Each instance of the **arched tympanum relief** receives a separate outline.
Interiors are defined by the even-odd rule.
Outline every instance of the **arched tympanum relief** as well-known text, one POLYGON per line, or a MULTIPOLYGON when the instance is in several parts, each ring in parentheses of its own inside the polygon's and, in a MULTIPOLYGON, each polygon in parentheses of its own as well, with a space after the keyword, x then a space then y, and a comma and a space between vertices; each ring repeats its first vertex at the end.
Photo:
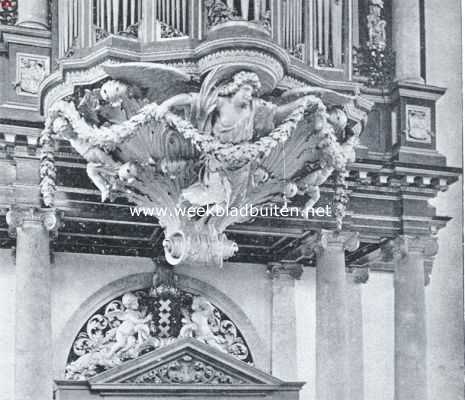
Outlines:
POLYGON ((159 267, 154 275, 152 287, 125 293, 106 303, 89 318, 76 336, 68 356, 65 377, 69 380, 84 380, 150 352, 173 343, 183 338, 191 337, 253 366, 253 357, 241 332, 226 314, 204 297, 178 288, 176 284, 176 278, 171 269, 159 267))

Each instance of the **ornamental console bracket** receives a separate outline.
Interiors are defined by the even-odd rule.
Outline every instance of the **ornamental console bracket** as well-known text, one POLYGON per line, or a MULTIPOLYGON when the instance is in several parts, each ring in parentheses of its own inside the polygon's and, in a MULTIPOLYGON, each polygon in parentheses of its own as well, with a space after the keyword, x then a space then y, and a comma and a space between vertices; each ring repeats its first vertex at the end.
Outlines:
POLYGON ((133 62, 120 63, 104 62, 95 73, 98 77, 91 86, 84 87, 80 79, 70 84, 79 95, 67 101, 59 94, 59 86, 42 93, 46 106, 47 118, 41 141, 43 147, 41 192, 45 206, 53 206, 56 187, 53 149, 56 139, 66 139, 87 162, 87 175, 100 192, 102 202, 123 198, 138 206, 165 210, 158 219, 165 232, 164 248, 166 260, 171 264, 192 263, 220 266, 238 250, 237 244, 226 237, 225 230, 233 224, 248 221, 252 216, 242 215, 237 211, 246 206, 264 207, 276 204, 287 204, 288 199, 301 194, 308 199, 301 212, 305 217, 320 198, 320 188, 330 177, 334 178, 334 214, 337 228, 341 229, 349 196, 345 180, 349 173, 347 165, 355 160, 355 148, 366 122, 369 103, 358 95, 354 96, 314 86, 301 86, 284 90, 282 85, 288 60, 272 52, 263 54, 255 50, 215 50, 213 58, 205 49, 200 51, 197 72, 190 72, 164 64, 133 62), (176 213, 179 208, 195 208, 195 216, 176 213))

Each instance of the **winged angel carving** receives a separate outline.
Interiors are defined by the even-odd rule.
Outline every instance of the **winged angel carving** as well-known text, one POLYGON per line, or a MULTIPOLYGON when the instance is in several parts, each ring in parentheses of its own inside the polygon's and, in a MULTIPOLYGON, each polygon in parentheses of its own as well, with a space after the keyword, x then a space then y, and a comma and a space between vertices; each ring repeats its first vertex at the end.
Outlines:
POLYGON ((50 109, 45 132, 67 139, 86 160, 88 176, 101 192, 102 202, 122 196, 139 206, 162 210, 157 216, 165 231, 164 249, 167 260, 174 265, 182 261, 213 263, 219 265, 236 252, 237 245, 225 237, 224 230, 232 224, 246 221, 250 216, 224 212, 233 208, 238 209, 247 205, 262 206, 282 202, 298 194, 308 196, 304 216, 320 198, 319 188, 335 170, 340 177, 347 173, 346 167, 355 157, 354 149, 360 129, 347 130, 348 118, 343 108, 355 98, 315 87, 305 87, 285 92, 271 102, 262 98, 275 88, 264 85, 259 72, 235 65, 221 66, 210 70, 200 83, 181 70, 164 65, 149 63, 110 64, 103 68, 110 77, 99 89, 87 90, 78 103, 58 102, 50 109), (206 212, 188 216, 175 211, 181 207, 195 207, 206 212))

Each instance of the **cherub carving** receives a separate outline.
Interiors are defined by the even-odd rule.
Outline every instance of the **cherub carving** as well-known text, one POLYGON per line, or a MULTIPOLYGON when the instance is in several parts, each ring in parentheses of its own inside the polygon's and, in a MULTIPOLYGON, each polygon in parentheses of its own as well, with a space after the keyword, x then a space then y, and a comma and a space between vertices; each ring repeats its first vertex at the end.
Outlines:
POLYGON ((122 298, 122 302, 125 310, 121 311, 114 311, 109 313, 109 317, 115 317, 123 322, 109 335, 115 337, 116 342, 112 346, 107 354, 107 357, 111 357, 118 352, 124 353, 137 345, 137 346, 141 346, 150 339, 150 329, 148 324, 152 319, 151 313, 144 317, 142 313, 139 309, 139 302, 137 297, 132 293, 126 293, 122 298))
POLYGON ((327 121, 331 126, 334 131, 337 142, 328 137, 324 137, 316 147, 319 153, 319 160, 316 164, 316 168, 314 169, 299 182, 300 192, 306 194, 309 198, 306 203, 303 210, 303 214, 307 219, 310 211, 320 198, 320 191, 319 187, 331 176, 335 169, 343 168, 347 163, 355 161, 355 153, 354 149, 356 138, 355 134, 347 138, 345 129, 348 121, 347 116, 342 109, 336 107, 329 110, 327 121))
POLYGON ((184 325, 181 329, 179 337, 193 337, 209 345, 214 347, 223 352, 226 351, 222 344, 224 340, 214 334, 211 323, 214 321, 214 308, 212 304, 204 298, 200 296, 195 296, 191 307, 193 311, 190 316, 186 312, 184 316, 184 325))
POLYGON ((112 184, 112 177, 115 176, 122 164, 116 161, 111 155, 100 147, 89 142, 86 137, 82 136, 70 126, 69 122, 61 117, 57 117, 53 123, 53 130, 56 134, 69 141, 73 147, 87 162, 86 170, 88 175, 91 180, 100 191, 102 202, 106 201, 109 197, 112 184))

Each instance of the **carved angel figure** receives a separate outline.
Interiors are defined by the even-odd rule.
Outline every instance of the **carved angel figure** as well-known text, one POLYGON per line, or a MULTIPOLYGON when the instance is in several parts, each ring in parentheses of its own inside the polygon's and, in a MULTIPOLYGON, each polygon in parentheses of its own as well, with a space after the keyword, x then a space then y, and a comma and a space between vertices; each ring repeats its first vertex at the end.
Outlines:
MULTIPOLYGON (((262 87, 257 73, 241 71, 233 75, 232 80, 221 86, 212 88, 205 85, 199 93, 180 94, 166 100, 158 107, 156 114, 160 121, 171 109, 189 107, 191 114, 191 120, 195 121, 198 128, 203 134, 214 136, 222 143, 240 144, 265 135, 270 132, 278 125, 298 106, 309 100, 308 98, 301 98, 292 102, 279 106, 256 97, 262 87)), ((186 200, 194 205, 201 206, 213 203, 227 207, 230 201, 231 187, 221 163, 217 160, 209 159, 205 166, 202 181, 195 184, 182 191, 182 200, 186 200)), ((236 172, 236 176, 242 173, 247 180, 248 167, 236 172)), ((319 104, 319 99, 315 97, 312 100, 315 105, 319 104)))

